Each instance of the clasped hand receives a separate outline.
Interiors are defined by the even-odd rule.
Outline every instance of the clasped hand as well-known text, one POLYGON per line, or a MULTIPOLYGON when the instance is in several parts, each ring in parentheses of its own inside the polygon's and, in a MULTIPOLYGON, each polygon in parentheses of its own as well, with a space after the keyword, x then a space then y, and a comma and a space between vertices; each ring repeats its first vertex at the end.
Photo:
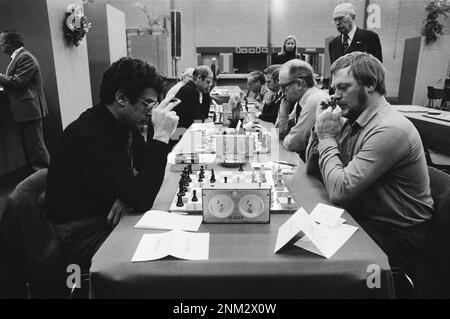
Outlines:
POLYGON ((315 130, 318 136, 319 140, 329 137, 335 138, 341 131, 343 122, 341 115, 341 109, 338 105, 334 109, 330 106, 325 109, 321 108, 321 105, 328 105, 326 100, 325 103, 321 103, 318 108, 315 126, 315 130))

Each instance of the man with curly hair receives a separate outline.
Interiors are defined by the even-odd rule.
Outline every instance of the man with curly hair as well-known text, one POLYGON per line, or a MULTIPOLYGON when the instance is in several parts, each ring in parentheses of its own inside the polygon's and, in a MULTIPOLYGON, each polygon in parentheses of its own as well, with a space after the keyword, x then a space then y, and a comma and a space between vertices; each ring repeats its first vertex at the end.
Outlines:
POLYGON ((163 89, 163 80, 153 67, 138 59, 121 58, 107 69, 103 75, 100 88, 100 103, 86 111, 65 129, 50 165, 48 173, 45 207, 46 216, 55 224, 65 263, 79 264, 83 270, 89 269, 91 258, 121 218, 122 214, 134 211, 143 212, 150 209, 163 181, 169 147, 168 142, 178 123, 178 117, 172 109, 177 105, 167 99, 158 104, 158 99, 163 89), (153 139, 145 142, 137 127, 140 121, 152 109, 151 121, 154 129, 153 139))

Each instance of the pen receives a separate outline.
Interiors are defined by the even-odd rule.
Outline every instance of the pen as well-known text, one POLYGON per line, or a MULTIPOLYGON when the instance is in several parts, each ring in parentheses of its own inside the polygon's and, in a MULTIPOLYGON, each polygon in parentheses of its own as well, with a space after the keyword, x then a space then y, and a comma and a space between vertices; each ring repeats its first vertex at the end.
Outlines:
POLYGON ((281 164, 289 166, 295 167, 298 165, 290 163, 289 162, 281 161, 272 161, 275 163, 281 164))

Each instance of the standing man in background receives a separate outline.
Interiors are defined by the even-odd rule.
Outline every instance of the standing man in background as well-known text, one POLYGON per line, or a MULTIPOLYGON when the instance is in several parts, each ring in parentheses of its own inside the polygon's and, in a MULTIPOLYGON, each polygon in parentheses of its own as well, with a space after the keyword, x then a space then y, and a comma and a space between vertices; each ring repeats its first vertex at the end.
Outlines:
POLYGON ((24 47, 24 41, 22 36, 19 32, 12 30, 5 30, 0 33, 0 51, 11 56, 11 61, 6 70, 5 74, 0 73, 0 83, 5 89, 11 110, 13 121, 18 123, 27 163, 34 172, 49 165, 50 157, 44 142, 42 123, 42 119, 48 114, 48 110, 43 90, 40 66, 36 58, 28 51, 24 47))
POLYGON ((365 52, 371 54, 381 62, 383 62, 382 57, 382 50, 379 37, 375 32, 358 28, 355 22, 356 18, 355 7, 350 3, 341 3, 336 6, 333 15, 333 19, 337 30, 340 34, 330 41, 329 46, 330 62, 332 64, 340 57, 348 53, 358 51, 365 52))

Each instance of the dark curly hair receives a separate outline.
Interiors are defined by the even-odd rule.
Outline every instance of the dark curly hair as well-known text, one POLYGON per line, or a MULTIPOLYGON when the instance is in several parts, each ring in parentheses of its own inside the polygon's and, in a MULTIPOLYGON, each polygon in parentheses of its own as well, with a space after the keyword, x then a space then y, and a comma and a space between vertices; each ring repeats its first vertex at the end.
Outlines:
POLYGON ((128 57, 123 57, 109 66, 105 71, 103 75, 100 87, 100 98, 103 103, 108 104, 112 104, 115 99, 116 91, 121 90, 129 99, 132 104, 136 103, 139 96, 141 96, 145 89, 152 88, 160 95, 163 91, 163 86, 164 78, 156 71, 155 67, 141 60, 128 57))

